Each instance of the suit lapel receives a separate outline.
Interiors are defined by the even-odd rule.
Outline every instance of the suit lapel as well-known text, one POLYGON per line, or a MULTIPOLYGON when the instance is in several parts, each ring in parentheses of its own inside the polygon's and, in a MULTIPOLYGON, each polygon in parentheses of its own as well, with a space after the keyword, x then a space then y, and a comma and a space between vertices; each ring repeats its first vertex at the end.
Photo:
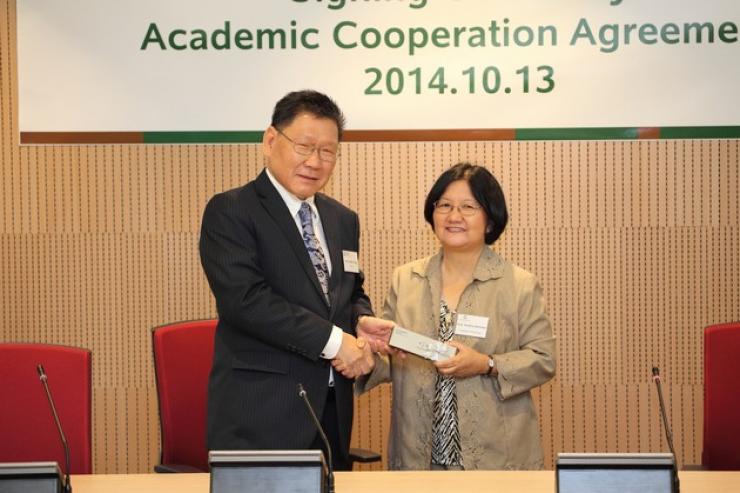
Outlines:
POLYGON ((332 266, 332 271, 329 284, 329 295, 331 303, 331 308, 330 317, 334 315, 339 300, 342 287, 341 279, 344 271, 343 258, 341 243, 341 229, 338 225, 339 218, 334 207, 331 206, 322 194, 315 194, 315 203, 320 215, 324 233, 328 248, 332 266))
POLYGON ((287 242, 298 258, 305 273, 311 280, 311 281, 323 301, 324 295, 314 268, 296 224, 283 200, 268 178, 264 169, 255 181, 255 188, 268 214, 272 217, 283 233, 287 242))

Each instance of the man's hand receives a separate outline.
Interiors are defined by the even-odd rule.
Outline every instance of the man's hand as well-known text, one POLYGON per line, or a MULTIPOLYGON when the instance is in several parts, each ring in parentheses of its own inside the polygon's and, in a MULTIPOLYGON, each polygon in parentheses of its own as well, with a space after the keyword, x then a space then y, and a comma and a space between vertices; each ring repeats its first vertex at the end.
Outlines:
POLYGON ((362 316, 358 318, 357 331, 358 337, 367 340, 373 352, 381 353, 387 355, 395 352, 388 345, 392 330, 396 323, 392 321, 370 316, 362 316))
POLYGON ((343 331, 343 336, 342 343, 336 357, 332 362, 334 368, 347 378, 354 378, 369 373, 374 367, 374 358, 370 346, 364 338, 357 338, 343 331))
POLYGON ((456 341, 448 341, 447 344, 458 349, 457 354, 451 358, 444 360, 435 362, 434 364, 440 374, 457 378, 467 378, 472 376, 484 374, 488 372, 488 356, 481 353, 473 349, 466 345, 456 341))

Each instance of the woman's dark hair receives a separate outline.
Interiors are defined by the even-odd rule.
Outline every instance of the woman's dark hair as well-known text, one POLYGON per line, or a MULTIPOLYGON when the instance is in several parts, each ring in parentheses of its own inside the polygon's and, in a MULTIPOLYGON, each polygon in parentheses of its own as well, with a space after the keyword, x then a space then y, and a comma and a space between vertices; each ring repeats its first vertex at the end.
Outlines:
POLYGON ((484 167, 464 162, 455 165, 441 174, 436 181, 427 195, 424 207, 424 216, 427 222, 434 228, 433 216, 435 203, 439 200, 451 183, 458 180, 465 180, 468 184, 473 196, 486 214, 487 222, 484 239, 486 244, 491 245, 501 236, 508 222, 508 214, 503 190, 493 174, 484 167))
POLYGON ((341 140, 344 128, 345 120, 344 116, 335 102, 326 95, 313 90, 303 90, 289 93, 276 103, 272 116, 271 125, 280 130, 290 125, 295 118, 300 114, 306 112, 318 118, 326 118, 335 122, 337 126, 339 139, 341 140))

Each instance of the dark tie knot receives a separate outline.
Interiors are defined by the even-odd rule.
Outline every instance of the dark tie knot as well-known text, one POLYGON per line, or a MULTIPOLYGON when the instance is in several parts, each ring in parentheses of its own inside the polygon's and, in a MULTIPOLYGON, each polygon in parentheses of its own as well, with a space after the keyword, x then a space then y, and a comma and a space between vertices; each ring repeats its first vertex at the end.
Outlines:
POLYGON ((302 226, 304 229, 308 226, 312 226, 312 217, 310 205, 306 202, 302 202, 299 211, 299 216, 302 226))

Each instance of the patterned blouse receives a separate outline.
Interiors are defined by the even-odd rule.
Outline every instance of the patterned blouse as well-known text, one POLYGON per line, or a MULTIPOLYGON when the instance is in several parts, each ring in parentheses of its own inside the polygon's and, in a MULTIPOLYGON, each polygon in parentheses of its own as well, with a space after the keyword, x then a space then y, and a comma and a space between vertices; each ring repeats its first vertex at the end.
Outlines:
MULTIPOLYGON (((434 405, 434 414, 432 432, 432 463, 437 465, 463 467, 462 459, 458 421, 456 381, 455 377, 450 377, 437 374, 434 405)), ((439 337, 440 341, 447 342, 451 339, 454 333, 454 320, 456 313, 449 308, 443 298, 440 303, 440 314, 439 337)))

